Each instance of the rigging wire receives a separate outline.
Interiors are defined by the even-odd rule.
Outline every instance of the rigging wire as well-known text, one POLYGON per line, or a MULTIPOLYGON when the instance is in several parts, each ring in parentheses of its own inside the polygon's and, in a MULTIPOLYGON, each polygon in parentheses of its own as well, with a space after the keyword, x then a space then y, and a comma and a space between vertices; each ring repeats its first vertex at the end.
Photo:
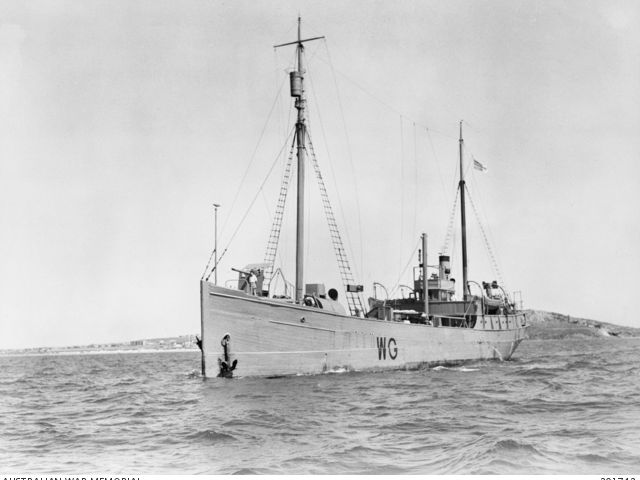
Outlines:
POLYGON ((414 180, 413 184, 414 190, 413 213, 413 223, 412 236, 415 237, 416 236, 417 222, 417 216, 418 194, 418 172, 417 149, 417 138, 416 125, 414 121, 413 125, 414 143, 414 174, 413 176, 414 180))
POLYGON ((281 80, 280 74, 281 75, 280 69, 278 65, 279 61, 278 49, 273 48, 274 70, 274 77, 277 95, 276 101, 277 103, 277 110, 276 114, 277 120, 277 126, 278 132, 284 131, 283 118, 283 111, 281 95, 281 90, 279 87, 281 80))
MULTIPOLYGON (((482 207, 483 201, 480 188, 479 187, 479 182, 476 181, 475 175, 471 176, 479 200, 477 208, 478 211, 476 215, 484 220, 484 224, 486 228, 488 243, 490 245, 495 245, 493 233, 492 233, 490 224, 487 220, 487 217, 484 213, 482 207)), ((506 286, 506 282, 499 269, 496 270, 498 271, 494 271, 501 283, 504 282, 506 286)), ((498 268, 501 263, 499 259, 498 251, 494 251, 493 254, 495 258, 496 265, 498 268)), ((481 221, 478 219, 479 223, 481 221)))
POLYGON ((207 281, 211 274, 215 270, 227 251, 241 227, 262 190, 274 169, 283 151, 289 143, 289 138, 293 133, 293 129, 292 131, 283 144, 263 181, 254 196, 235 230, 218 260, 209 274, 206 278, 207 281))
POLYGON ((277 256, 282 261, 282 257, 278 255, 279 251, 278 247, 284 214, 289 185, 291 179, 295 170, 295 162, 293 162, 293 155, 295 144, 295 136, 292 136, 291 148, 287 157, 287 161, 280 176, 281 180, 279 193, 275 211, 273 218, 271 227, 267 242, 264 263, 268 265, 264 271, 264 278, 263 287, 266 286, 265 290, 270 290, 271 279, 273 278, 273 271, 277 256))
MULTIPOLYGON (((311 244, 314 238, 311 234, 311 227, 312 223, 311 216, 312 212, 311 207, 311 190, 308 188, 305 189, 305 202, 306 210, 305 233, 304 260, 305 264, 309 263, 310 252, 313 251, 311 244)), ((306 48, 302 50, 305 60, 305 70, 310 74, 305 77, 309 80, 309 84, 313 87, 311 83, 310 67, 311 61, 317 54, 320 48, 318 44, 315 48, 310 58, 308 57, 306 48)), ((311 108, 308 103, 306 106, 307 115, 305 119, 307 127, 306 129, 307 133, 311 128, 311 108)), ((316 109, 319 104, 316 99, 316 109)), ((305 153, 307 151, 306 146, 304 146, 305 153)), ((313 90, 314 99, 315 97, 315 90, 313 90)))
POLYGON ((278 104, 278 109, 277 113, 278 119, 278 130, 281 135, 286 136, 291 126, 291 115, 293 110, 292 106, 293 100, 291 97, 289 103, 289 108, 284 111, 283 104, 287 102, 282 100, 282 94, 283 90, 282 85, 286 81, 287 75, 282 76, 282 71, 287 72, 291 69, 291 65, 295 65, 296 53, 293 48, 290 54, 290 60, 286 64, 286 68, 282 69, 278 66, 280 57, 278 53, 281 49, 274 48, 274 66, 275 80, 278 104), (283 120, 286 116, 286 126, 283 121, 283 120))
MULTIPOLYGON (((501 271, 499 267, 498 256, 493 250, 491 246, 493 242, 489 241, 493 236, 485 215, 483 215, 480 206, 476 207, 472 197, 468 188, 466 188, 472 208, 480 229, 488 254, 491 266, 500 283, 506 285, 501 271), (484 227, 486 221, 487 231, 484 227)), ((473 168, 474 162, 468 159, 475 160, 475 156, 471 150, 465 149, 465 157, 467 160, 467 166, 465 172, 472 172, 471 175, 465 173, 465 178, 470 178, 480 198, 482 202, 481 191, 475 175, 473 175, 474 170, 473 168)), ((480 131, 481 130, 471 125, 472 130, 480 131)))
POLYGON ((403 240, 404 224, 404 157, 404 152, 403 129, 403 119, 401 114, 400 117, 400 142, 401 150, 400 161, 401 165, 400 196, 400 202, 401 206, 400 211, 400 247, 398 251, 399 255, 399 260, 398 265, 401 269, 402 261, 403 240))
POLYGON ((452 181, 451 180, 452 189, 457 189, 459 188, 460 170, 460 166, 459 161, 456 161, 455 164, 455 172, 454 170, 452 181))
POLYGON ((260 193, 262 194, 261 197, 263 201, 266 212, 268 217, 271 218, 272 216, 270 208, 268 203, 268 199, 267 199, 263 189, 263 191, 260 193))
MULTIPOLYGON (((357 82, 342 72, 338 70, 336 70, 339 74, 363 92, 372 98, 386 108, 398 115, 402 116, 410 121, 414 122, 418 125, 423 128, 428 129, 445 137, 453 139, 457 139, 456 137, 444 132, 430 127, 416 120, 393 107, 370 92, 365 88, 357 82)), ((327 62, 321 57, 317 57, 326 64, 327 62)))
MULTIPOLYGON (((256 157, 256 154, 272 115, 278 105, 281 113, 282 109, 280 100, 283 87, 286 79, 285 75, 278 85, 278 75, 276 75, 276 95, 251 157, 247 167, 240 182, 240 185, 232 202, 229 212, 233 211, 240 192, 253 163, 256 157)), ((212 251, 201 278, 201 280, 205 277, 206 273, 210 266, 211 260, 216 252, 215 247, 212 251)), ((228 215, 221 229, 221 234, 223 234, 227 225, 231 215, 228 215)), ((274 60, 276 67, 276 73, 279 69, 277 68, 278 58, 277 49, 274 49, 274 60)), ((269 213, 269 208, 261 186, 261 190, 267 211, 269 213)), ((208 280, 211 274, 217 266, 217 263, 206 278, 208 280)), ((281 115, 276 115, 280 120, 280 127, 282 127, 281 115)), ((288 124, 286 128, 289 129, 290 121, 290 108, 288 124)), ((217 260, 219 264, 220 259, 217 260)))
POLYGON ((416 243, 416 245, 412 253, 411 253, 407 262, 400 274, 394 286, 391 290, 389 294, 391 298, 395 293, 399 286, 402 278, 406 272, 408 268, 414 259, 417 251, 421 244, 420 238, 416 243))
MULTIPOLYGON (((336 177, 331 154, 329 148, 329 142, 327 141, 327 137, 319 107, 320 103, 318 101, 312 79, 312 75, 308 76, 311 92, 315 102, 320 128, 324 141, 330 170, 333 182, 336 188, 335 189, 336 195, 340 209, 340 214, 343 226, 348 224, 345 217, 345 210, 343 206, 342 199, 336 177)), ((347 241, 350 252, 350 257, 355 260, 353 245, 347 228, 343 228, 347 241)), ((358 274, 359 270, 354 264, 354 270, 357 278, 363 278, 358 274)), ((307 70, 309 70, 309 62, 307 62, 307 70)), ((310 129, 306 130, 308 134, 310 129)))
POLYGON ((448 197, 447 196, 446 189, 445 185, 440 168, 438 156, 435 149, 430 133, 430 128, 425 128, 427 136, 433 155, 436 161, 436 165, 438 174, 440 181, 444 198, 448 197))
MULTIPOLYGON (((286 253, 282 253, 289 251, 287 247, 288 246, 286 234, 283 238, 279 239, 279 245, 282 245, 278 249, 274 263, 277 261, 280 269, 283 270, 288 267, 288 261, 286 253)), ((297 161, 293 161, 291 167, 290 175, 291 175, 290 179, 297 179, 297 161)), ((286 165, 285 165, 281 176, 284 175, 284 170, 286 169, 286 165)), ((284 221, 284 210, 283 212, 283 223, 284 221)), ((295 292, 295 285, 293 289, 295 292)), ((290 152, 290 157, 292 154, 290 152)))
POLYGON ((353 277, 346 253, 337 224, 322 175, 319 166, 311 138, 307 129, 307 137, 311 155, 310 157, 313 165, 329 229, 330 235, 337 261, 341 279, 345 288, 345 292, 350 311, 358 316, 358 312, 363 312, 363 303, 359 295, 355 292, 350 292, 348 286, 354 283, 353 277))
POLYGON ((347 147, 347 151, 350 165, 352 171, 354 190, 356 200, 356 204, 358 223, 358 229, 360 244, 360 260, 361 270, 364 266, 363 257, 364 253, 363 252, 364 248, 363 243, 362 227, 361 212, 359 196, 358 185, 351 148, 351 144, 346 126, 346 121, 344 111, 338 86, 337 78, 335 74, 335 70, 326 39, 324 39, 324 43, 336 90, 336 94, 338 99, 338 103, 343 125, 347 147))
MULTIPOLYGON (((504 283, 497 261, 490 244, 481 221, 479 215, 468 188, 466 189, 472 208, 479 226, 482 237, 485 243, 494 272, 497 276, 500 284, 504 284, 504 283)), ((506 284, 505 287, 506 290, 506 284)))
POLYGON ((457 189, 456 194, 451 211, 449 218, 446 232, 443 244, 442 243, 441 251, 443 255, 446 255, 451 241, 453 237, 454 233, 454 225, 457 209, 457 204, 459 196, 459 189, 457 189))
MULTIPOLYGON (((309 265, 309 259, 311 248, 311 244, 314 239, 310 233, 312 221, 311 216, 311 190, 305 180, 305 205, 306 209, 304 221, 304 226, 305 230, 304 235, 304 265, 309 265)), ((309 163, 308 159, 309 157, 306 146, 306 142, 303 142, 303 148, 306 156, 305 161, 308 166, 309 163)), ((308 129, 304 130, 308 132, 308 129)), ((305 170, 305 176, 306 174, 306 168, 305 170)))
MULTIPOLYGON (((212 258, 216 252, 216 248, 215 247, 212 251, 205 268, 200 279, 201 280, 203 280, 210 266, 212 258)), ((208 279, 210 277, 207 277, 207 281, 208 279)))
POLYGON ((241 191, 243 191, 243 185, 246 178, 256 157, 256 153, 264 135, 268 124, 275 109, 280 92, 284 84, 284 78, 277 92, 276 91, 276 96, 270 110, 257 142, 255 146, 248 165, 241 180, 239 188, 237 190, 225 221, 220 232, 224 233, 226 227, 231 216, 233 209, 241 191))

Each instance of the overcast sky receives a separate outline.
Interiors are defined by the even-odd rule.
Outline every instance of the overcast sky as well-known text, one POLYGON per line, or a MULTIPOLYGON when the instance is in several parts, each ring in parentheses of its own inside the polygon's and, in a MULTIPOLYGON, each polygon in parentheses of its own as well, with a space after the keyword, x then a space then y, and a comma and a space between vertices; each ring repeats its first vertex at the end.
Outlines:
MULTIPOLYGON (((100 1, 3 2, 0 8, 0 348, 88 344, 199 332, 199 280, 213 246, 213 202, 219 203, 219 245, 230 248, 220 266, 219 284, 234 277, 230 269, 263 260, 286 154, 277 156, 292 125, 286 75, 293 65, 293 46, 274 51, 273 45, 295 40, 297 13, 303 16, 303 36, 326 36, 326 40, 306 44, 310 132, 358 280, 370 296, 374 280, 390 288, 411 282, 412 254, 422 231, 429 233, 428 263, 434 263, 443 245, 456 190, 458 121, 463 120, 467 166, 475 156, 489 171, 468 170, 468 187, 481 223, 468 205, 471 280, 497 279, 483 237, 487 238, 508 291, 521 291, 524 306, 640 327, 637 313, 640 230, 636 184, 640 178, 640 4, 635 1, 272 1, 100 1), (229 244, 256 193, 259 197, 229 244)), ((336 286, 339 281, 314 178, 309 176, 309 210, 306 282, 336 286)), ((279 262, 290 280, 294 280, 292 208, 287 208, 279 262)), ((458 231, 449 249, 454 261, 454 276, 461 279, 458 231)))

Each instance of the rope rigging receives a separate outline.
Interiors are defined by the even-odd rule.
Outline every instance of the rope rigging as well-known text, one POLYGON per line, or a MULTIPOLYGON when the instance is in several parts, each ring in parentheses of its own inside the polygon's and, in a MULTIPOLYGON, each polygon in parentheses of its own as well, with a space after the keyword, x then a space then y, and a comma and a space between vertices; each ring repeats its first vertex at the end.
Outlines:
POLYGON ((268 264, 264 274, 264 288, 269 291, 272 278, 282 225, 288 190, 294 166, 293 158, 295 150, 295 137, 294 137, 282 177, 280 191, 277 203, 271 230, 267 244, 264 263, 268 264))
POLYGON ((415 239, 417 227, 418 185, 419 174, 418 169, 417 137, 416 126, 415 121, 413 124, 414 156, 413 161, 414 164, 413 183, 413 191, 414 195, 413 204, 413 216, 412 235, 415 239))
MULTIPOLYGON (((339 189, 335 171, 330 151, 328 147, 330 142, 328 142, 326 133, 320 110, 321 101, 320 103, 316 97, 316 93, 311 75, 309 75, 309 82, 311 86, 311 92, 313 96, 319 122, 320 128, 325 145, 329 168, 335 189, 336 196, 338 203, 338 210, 340 214, 343 226, 348 224, 344 215, 345 211, 342 200, 342 196, 339 189)), ((360 262, 360 268, 362 268, 363 256, 364 251, 362 241, 360 206, 357 193, 357 177, 354 171, 353 179, 354 189, 356 192, 356 207, 358 218, 360 262)), ((347 244, 351 253, 355 252, 348 227, 343 230, 345 235, 347 244)), ((359 276, 358 264, 354 264, 354 269, 355 275, 359 276)), ((338 98, 340 100, 337 84, 334 76, 334 82, 338 98)), ((349 142, 346 127, 343 122, 347 143, 349 142)), ((350 164, 353 172, 353 163, 350 164)), ((308 64, 306 68, 310 71, 308 64)))
POLYGON ((504 282, 495 256, 491 247, 487 236, 477 210, 470 193, 467 187, 466 191, 468 195, 469 201, 471 205, 480 229, 481 234, 485 244, 491 263, 493 269, 498 278, 500 284, 504 286, 504 282))
POLYGON ((309 132, 306 132, 311 155, 310 156, 315 172, 328 225, 342 281, 345 288, 345 292, 349 308, 352 315, 357 315, 361 312, 364 313, 363 302, 359 295, 355 292, 350 292, 348 286, 354 284, 353 276, 333 211, 324 182, 315 153, 309 132))
MULTIPOLYGON (((201 280, 205 279, 205 276, 210 266, 211 262, 212 259, 216 252, 216 251, 215 247, 212 251, 202 275, 200 279, 201 280)), ((208 280, 209 276, 208 277, 207 275, 206 280, 208 280)))
POLYGON ((393 296, 400 285, 401 278, 402 278, 413 261, 416 253, 421 244, 421 239, 416 244, 416 245, 413 251, 410 255, 408 260, 403 269, 399 275, 397 280, 393 288, 391 289, 390 296, 393 296))
POLYGON ((256 157, 256 154, 261 143, 271 118, 279 99, 280 93, 285 82, 284 78, 280 84, 266 120, 252 154, 249 162, 241 180, 240 185, 232 201, 231 206, 229 209, 229 213, 221 229, 221 233, 224 233, 234 207, 241 191, 243 191, 243 187, 244 183, 256 157))
MULTIPOLYGON (((288 136, 285 142, 284 142, 259 188, 257 190, 254 196, 228 242, 222 253, 218 258, 217 262, 213 267, 205 279, 208 281, 211 275, 215 270, 225 255, 247 217, 252 208, 278 162, 283 151, 288 143, 289 138, 288 136)), ((293 133, 293 129, 291 134, 293 133)))
MULTIPOLYGON (((307 130, 307 139, 309 146, 311 162, 314 168, 329 229, 341 277, 345 288, 345 292, 350 312, 354 315, 364 312, 362 299, 357 293, 349 291, 348 285, 354 284, 354 280, 330 201, 327 192, 310 136, 307 130)), ((294 138, 282 178, 280 192, 265 255, 265 263, 269 265, 265 271, 265 281, 266 289, 270 291, 270 286, 273 276, 275 261, 282 225, 288 190, 294 166, 293 158, 295 150, 295 138, 294 138)))
MULTIPOLYGON (((332 71, 337 73, 354 86, 384 107, 394 113, 403 117, 421 127, 438 134, 446 138, 457 139, 457 137, 452 136, 444 131, 432 128, 395 108, 385 101, 379 98, 358 82, 351 78, 340 70, 334 69, 327 46, 328 61, 319 56, 318 59, 331 67, 332 71)), ((457 118, 457 114, 453 115, 457 118)), ((327 43, 325 39, 325 44, 327 43)))
POLYGON ((364 247, 362 229, 362 224, 360 200, 357 177, 353 158, 350 138, 346 126, 347 125, 337 80, 336 72, 328 46, 326 39, 323 42, 328 58, 333 80, 335 87, 345 138, 349 163, 351 169, 355 196, 356 207, 358 223, 358 232, 360 247, 360 260, 359 264, 361 273, 364 268, 364 247))
MULTIPOLYGON (((296 163, 294 159, 296 144, 296 138, 295 129, 292 129, 271 166, 264 180, 256 192, 247 209, 215 264, 210 268, 213 256, 219 253, 218 247, 213 249, 201 278, 208 280, 224 257, 228 249, 242 226, 260 194, 264 197, 264 187, 289 142, 291 135, 293 140, 282 174, 280 189, 272 224, 267 243, 264 259, 267 266, 264 272, 264 288, 270 291, 276 265, 276 261, 288 191, 292 176, 296 168, 296 163)), ((351 292, 349 286, 354 284, 354 275, 348 261, 347 254, 328 195, 308 129, 304 129, 298 140, 304 136, 301 147, 308 155, 314 170, 320 191, 321 199, 341 277, 343 283, 350 312, 353 316, 364 311, 361 295, 355 292, 351 292)), ((401 248, 405 237, 405 229, 413 228, 411 234, 415 233, 418 211, 417 212, 418 184, 414 185, 414 194, 413 211, 405 212, 405 195, 410 195, 409 186, 405 190, 404 185, 406 177, 413 174, 413 181, 417 183, 418 177, 416 124, 426 129, 429 144, 436 161, 438 172, 443 191, 445 187, 431 135, 431 131, 439 132, 413 121, 413 150, 414 171, 410 173, 411 165, 405 165, 405 155, 410 159, 410 150, 404 151, 410 144, 405 145, 404 124, 404 119, 412 120, 399 112, 400 118, 400 173, 402 188, 400 192, 400 242, 401 248), (413 217, 413 223, 412 227, 407 224, 413 217)), ((497 260, 495 256, 475 205, 467 187, 463 185, 464 191, 459 186, 456 191, 441 252, 446 255, 450 250, 452 242, 455 242, 455 222, 458 205, 458 198, 467 193, 484 241, 492 267, 501 283, 503 283, 497 260)), ((261 142, 268 123, 278 103, 280 90, 284 81, 280 87, 250 161, 241 181, 241 187, 244 183, 255 159, 257 150, 261 142)), ((346 147, 351 168, 354 171, 354 166, 349 139, 346 130, 346 122, 340 96, 338 92, 338 102, 343 125, 345 127, 346 147)), ((362 243, 362 230, 359 203, 357 203, 358 226, 360 238, 360 265, 363 269, 362 255, 364 249, 362 243)), ((419 242, 400 274, 396 283, 392 290, 392 294, 397 290, 400 280, 407 270, 419 246, 419 242)), ((336 91, 338 91, 338 82, 326 41, 325 45, 336 91)), ((230 211, 232 211, 240 194, 243 189, 239 188, 232 202, 230 211)), ((354 173, 354 185, 356 202, 360 201, 357 190, 356 177, 354 173)), ((387 105, 356 84, 363 91, 388 107, 387 105)), ((354 252, 351 246, 347 231, 347 239, 352 257, 354 252)), ((222 228, 223 232, 230 218, 228 215, 222 228)), ((300 289, 301 280, 296 280, 296 288, 300 289)), ((300 122, 309 124, 310 116, 300 122)), ((466 174, 472 166, 468 165, 464 170, 466 174)), ((320 118, 321 129, 324 136, 324 127, 320 118)), ((402 264, 403 257, 400 253, 399 264, 402 264)), ((410 142, 410 133, 407 133, 407 142, 410 142)), ((344 223, 344 212, 341 208, 342 218, 344 223)), ((319 52, 317 48, 312 55, 314 56, 319 52)), ((306 243, 306 249, 310 249, 310 244, 306 243)), ((310 223, 305 226, 310 229, 310 223)), ((307 209, 311 206, 307 202, 307 209)))
POLYGON ((457 209, 457 204, 459 196, 459 189, 456 189, 456 194, 449 218, 448 224, 443 244, 441 248, 441 251, 443 255, 447 254, 450 244, 454 235, 454 225, 457 209))
POLYGON ((399 231, 400 237, 400 247, 398 250, 399 256, 399 260, 398 265, 401 265, 402 259, 403 236, 404 230, 404 170, 404 161, 403 120, 401 114, 400 119, 400 186, 401 184, 400 193, 400 227, 399 231))

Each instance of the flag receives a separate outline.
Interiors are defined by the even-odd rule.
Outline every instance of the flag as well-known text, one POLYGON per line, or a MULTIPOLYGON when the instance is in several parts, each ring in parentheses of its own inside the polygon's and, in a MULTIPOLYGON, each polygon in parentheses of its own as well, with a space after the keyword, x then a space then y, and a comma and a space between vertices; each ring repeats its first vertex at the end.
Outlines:
POLYGON ((473 157, 474 167, 476 169, 481 171, 485 171, 488 169, 485 166, 474 158, 473 157))

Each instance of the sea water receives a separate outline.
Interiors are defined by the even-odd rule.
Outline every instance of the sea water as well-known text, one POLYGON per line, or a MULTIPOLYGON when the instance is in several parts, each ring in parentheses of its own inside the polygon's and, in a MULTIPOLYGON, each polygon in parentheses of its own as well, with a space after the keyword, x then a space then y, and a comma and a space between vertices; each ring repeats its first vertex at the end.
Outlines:
POLYGON ((247 474, 469 474, 615 474, 640 472, 640 339, 608 338, 554 341, 524 341, 511 361, 470 362, 460 366, 377 373, 353 372, 271 379, 202 379, 199 352, 174 352, 0 357, 0 472, 10 474, 112 473, 121 475, 170 473, 247 474))

